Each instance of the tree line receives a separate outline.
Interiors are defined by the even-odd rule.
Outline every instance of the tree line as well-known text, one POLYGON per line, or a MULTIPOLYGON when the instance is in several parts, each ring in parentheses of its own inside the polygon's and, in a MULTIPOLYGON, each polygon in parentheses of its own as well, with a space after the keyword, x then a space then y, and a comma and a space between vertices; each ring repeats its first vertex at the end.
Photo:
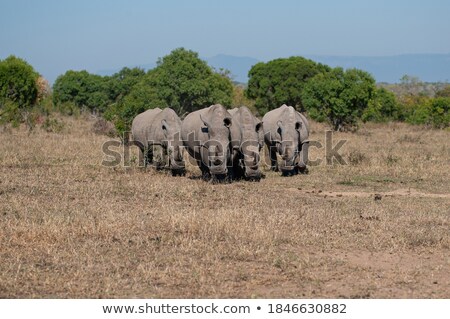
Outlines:
MULTIPOLYGON (((172 107, 180 116, 216 103, 229 107, 246 105, 260 116, 283 104, 290 105, 318 122, 327 122, 336 130, 346 130, 356 128, 360 122, 403 121, 414 124, 423 124, 439 128, 450 127, 450 85, 442 85, 432 96, 404 89, 402 94, 398 94, 388 86, 377 86, 375 79, 367 72, 357 69, 332 68, 302 57, 283 58, 255 64, 249 72, 249 80, 246 86, 233 83, 227 70, 214 70, 194 52, 179 47, 158 60, 155 68, 147 71, 139 68, 124 68, 110 76, 101 76, 84 71, 68 71, 58 77, 51 89, 46 81, 25 60, 12 56, 0 61, 0 122, 9 122, 16 126, 21 122, 31 122, 39 114, 50 114, 53 110, 69 115, 76 115, 84 110, 101 115, 113 123, 119 133, 128 130, 134 117, 147 109, 158 107, 172 107)), ((399 86, 409 87, 421 81, 414 78, 403 77, 399 86)))

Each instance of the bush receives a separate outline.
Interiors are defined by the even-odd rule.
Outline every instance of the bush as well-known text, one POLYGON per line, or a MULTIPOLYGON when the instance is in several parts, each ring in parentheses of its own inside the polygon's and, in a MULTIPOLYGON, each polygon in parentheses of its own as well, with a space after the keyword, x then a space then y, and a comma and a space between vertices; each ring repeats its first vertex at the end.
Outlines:
POLYGON ((438 97, 440 98, 427 99, 416 105, 413 110, 406 119, 408 123, 415 124, 422 124, 429 125, 436 128, 444 128, 450 126, 450 98, 446 98, 438 97))
POLYGON ((302 102, 310 117, 318 121, 322 121, 326 118, 334 129, 339 131, 348 129, 356 126, 357 122, 373 98, 376 90, 374 78, 368 73, 364 71, 356 69, 350 69, 345 71, 341 68, 336 68, 327 73, 320 73, 315 76, 306 83, 302 93, 302 102))
POLYGON ((14 56, 11 56, 0 62, 0 102, 7 103, 6 100, 12 101, 19 109, 29 108, 35 104, 38 94, 37 80, 39 76, 37 72, 34 71, 33 67, 23 60, 14 56))
POLYGON ((119 134, 129 130, 133 119, 138 114, 148 109, 159 107, 161 108, 170 107, 174 108, 176 112, 182 116, 186 113, 218 103, 228 106, 232 103, 233 86, 229 78, 213 71, 207 64, 199 58, 197 53, 181 48, 173 51, 168 55, 159 60, 156 68, 148 72, 138 83, 133 86, 127 95, 111 105, 105 113, 105 118, 113 122, 119 134))
POLYGON ((112 137, 114 137, 117 133, 113 124, 110 122, 101 117, 99 117, 94 123, 92 127, 92 131, 96 134, 100 135, 104 135, 112 137))
POLYGON ((429 123, 433 125, 434 127, 439 128, 444 128, 450 126, 450 97, 439 97, 441 98, 436 98, 432 100, 431 104, 430 109, 429 123))
POLYGON ((395 120, 399 118, 399 106, 395 97, 393 93, 383 88, 378 88, 374 93, 373 98, 369 101, 368 106, 364 111, 361 117, 364 122, 368 121, 377 122, 385 122, 395 120))
POLYGON ((46 132, 61 133, 65 126, 63 122, 55 118, 53 118, 50 116, 48 116, 44 121, 42 124, 42 127, 46 132))
POLYGON ((4 124, 9 123, 14 127, 18 127, 19 125, 23 120, 21 112, 19 107, 18 104, 8 99, 4 99, 6 100, 0 101, 0 124, 4 124))
POLYGON ((291 58, 276 59, 266 63, 260 62, 253 66, 249 72, 249 77, 248 86, 246 90, 246 96, 255 100, 255 106, 261 115, 284 104, 290 105, 303 112, 302 92, 306 82, 319 73, 330 71, 329 67, 301 57, 289 57, 291 58))
POLYGON ((92 112, 104 112, 110 103, 108 96, 108 78, 97 75, 91 74, 86 71, 76 71, 68 70, 65 74, 58 77, 53 86, 53 102, 59 109, 61 104, 66 103, 71 103, 79 109, 87 109, 92 112))

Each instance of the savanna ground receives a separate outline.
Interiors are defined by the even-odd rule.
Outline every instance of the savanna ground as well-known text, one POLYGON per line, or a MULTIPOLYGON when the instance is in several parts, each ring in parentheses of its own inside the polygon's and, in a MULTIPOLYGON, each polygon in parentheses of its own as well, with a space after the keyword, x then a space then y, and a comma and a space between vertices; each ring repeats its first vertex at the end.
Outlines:
MULTIPOLYGON (((334 144, 340 139, 348 140, 340 151, 349 165, 319 165, 310 168, 310 174, 287 177, 265 170, 266 178, 259 183, 239 182, 228 184, 211 184, 195 177, 200 175, 198 168, 190 167, 186 177, 172 177, 163 172, 131 166, 111 168, 102 166, 102 145, 109 137, 92 134, 90 120, 64 118, 65 126, 61 133, 48 133, 38 127, 29 135, 24 128, 0 130, 0 298, 130 298, 198 298, 450 298, 450 132, 428 129, 400 124, 366 125, 356 133, 334 133, 334 144)), ((313 123, 312 139, 325 144, 325 126, 313 123)), ((324 149, 312 148, 310 158, 325 157, 324 149)))

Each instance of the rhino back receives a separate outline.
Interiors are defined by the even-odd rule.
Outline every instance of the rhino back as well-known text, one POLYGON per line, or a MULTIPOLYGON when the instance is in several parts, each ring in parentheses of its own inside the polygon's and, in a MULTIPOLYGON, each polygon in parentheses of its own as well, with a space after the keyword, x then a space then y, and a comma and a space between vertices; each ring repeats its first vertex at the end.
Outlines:
POLYGON ((299 112, 297 112, 300 122, 304 123, 303 124, 301 130, 301 142, 305 142, 304 141, 309 139, 310 130, 310 126, 308 121, 304 115, 299 112))
POLYGON ((134 140, 139 142, 147 146, 149 132, 151 131, 156 115, 161 112, 162 109, 156 108, 154 109, 150 109, 144 112, 137 115, 133 120, 131 129, 134 140))
MULTIPOLYGON (((205 113, 205 109, 202 109, 189 113, 182 122, 181 127, 181 134, 182 138, 185 143, 189 144, 189 141, 200 138, 199 133, 201 132, 201 128, 204 126, 201 120, 200 115, 205 113)), ((188 146, 190 145, 185 145, 188 146)))
POLYGON ((282 115, 283 111, 288 107, 285 105, 282 106, 276 109, 270 111, 265 114, 262 120, 263 122, 263 129, 266 142, 277 140, 281 140, 281 136, 278 132, 278 124, 277 124, 279 120, 282 120, 282 115))
POLYGON ((165 136, 162 129, 162 121, 165 120, 170 127, 170 131, 174 133, 180 132, 181 128, 181 120, 173 109, 169 108, 166 108, 156 115, 153 123, 151 136, 154 140, 159 142, 164 140, 165 136))

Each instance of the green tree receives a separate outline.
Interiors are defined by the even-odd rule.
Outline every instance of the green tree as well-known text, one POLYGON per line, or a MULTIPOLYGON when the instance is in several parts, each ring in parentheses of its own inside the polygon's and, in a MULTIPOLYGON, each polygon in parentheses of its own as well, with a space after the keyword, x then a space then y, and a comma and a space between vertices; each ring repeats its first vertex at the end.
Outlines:
POLYGON ((134 86, 142 80, 146 74, 144 70, 140 68, 132 68, 124 67, 118 72, 114 74, 107 79, 108 89, 108 97, 110 101, 114 102, 118 102, 123 98, 130 93, 134 86))
POLYGON ((144 80, 146 84, 156 90, 158 98, 158 104, 160 100, 164 101, 163 107, 168 106, 173 107, 180 115, 186 112, 190 112, 218 103, 222 104, 225 106, 230 106, 232 101, 233 87, 231 81, 226 75, 217 73, 204 61, 198 57, 198 53, 183 48, 179 48, 174 50, 168 55, 158 60, 156 68, 148 73, 144 80))
POLYGON ((350 69, 345 71, 341 68, 337 68, 325 73, 320 73, 310 80, 306 84, 302 93, 302 102, 309 115, 313 118, 320 121, 327 119, 335 130, 344 130, 349 127, 354 126, 359 118, 360 118, 372 99, 376 88, 374 78, 368 73, 364 71, 356 69, 350 69))
POLYGON ((218 103, 228 106, 232 104, 233 86, 225 72, 217 73, 203 61, 199 58, 197 53, 183 48, 173 50, 169 55, 158 60, 156 68, 147 72, 137 84, 133 85, 130 91, 119 101, 111 106, 106 113, 106 117, 114 122, 118 131, 122 132, 128 130, 134 117, 145 110, 158 107, 162 108, 171 107, 180 115, 218 103))
POLYGON ((430 106, 430 116, 428 122, 436 128, 444 128, 450 126, 450 97, 439 97, 433 99, 430 106))
POLYGON ((166 107, 166 102, 159 98, 156 90, 143 81, 142 81, 133 86, 129 93, 122 98, 116 103, 111 104, 107 111, 105 113, 105 118, 113 122, 119 134, 122 135, 125 131, 129 131, 131 126, 132 121, 136 115, 143 112, 148 109, 159 107, 166 107))
MULTIPOLYGON (((0 61, 0 121, 3 123, 11 123, 15 126, 24 121, 30 122, 29 112, 33 106, 37 103, 38 97, 38 83, 39 74, 24 60, 11 55, 4 60, 0 61)), ((29 126, 31 129, 34 124, 29 126)))
POLYGON ((11 55, 11 56, 0 62, 0 103, 4 103, 8 100, 16 104, 20 108, 27 108, 33 106, 35 103, 37 98, 38 92, 37 82, 39 75, 33 68, 33 67, 24 60, 11 55))
POLYGON ((278 59, 270 61, 266 63, 260 62, 253 66, 249 72, 249 77, 248 86, 246 92, 247 97, 255 100, 255 106, 261 115, 284 104, 293 106, 299 110, 304 111, 302 100, 302 92, 306 82, 317 74, 323 72, 330 71, 329 67, 301 57, 289 57, 291 58, 278 59))
POLYGON ((394 93, 383 88, 379 88, 375 90, 372 100, 369 101, 368 106, 364 111, 362 115, 362 121, 383 122, 390 121, 399 119, 399 106, 394 93))
POLYGON ((84 70, 82 71, 78 71, 69 70, 65 74, 58 77, 53 86, 53 101, 55 105, 60 105, 69 102, 74 104, 81 109, 85 108, 91 111, 96 111, 103 112, 109 104, 110 102, 108 94, 108 78, 97 75, 91 74, 84 70))
POLYGON ((445 87, 438 91, 437 91, 435 96, 438 97, 446 97, 450 98, 450 85, 446 85, 445 87))
POLYGON ((430 98, 421 100, 411 108, 409 113, 406 119, 407 122, 413 124, 423 124, 432 126, 436 128, 444 128, 450 126, 450 98, 442 97, 436 98, 430 98))

